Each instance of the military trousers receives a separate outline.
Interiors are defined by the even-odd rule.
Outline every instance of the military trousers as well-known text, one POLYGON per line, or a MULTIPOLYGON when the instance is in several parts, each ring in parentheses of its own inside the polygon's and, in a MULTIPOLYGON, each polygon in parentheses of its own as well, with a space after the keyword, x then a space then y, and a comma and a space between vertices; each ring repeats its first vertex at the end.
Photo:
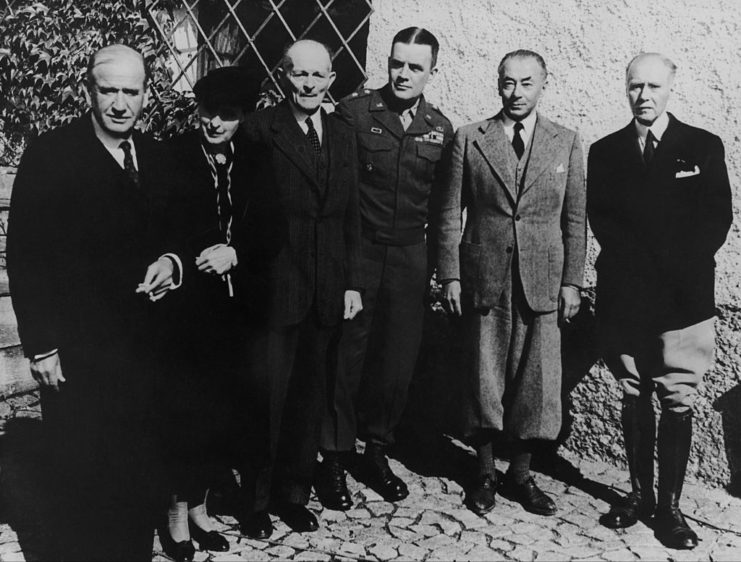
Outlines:
POLYGON ((714 317, 683 328, 653 333, 647 331, 643 334, 638 327, 627 339, 607 328, 603 329, 606 363, 619 382, 624 396, 644 397, 648 400, 655 389, 663 409, 679 413, 692 408, 697 394, 697 389, 705 373, 712 364, 715 338, 714 317))
POLYGON ((356 437, 380 445, 394 444, 394 431, 402 417, 421 342, 424 313, 424 297, 427 280, 427 251, 425 242, 404 246, 395 246, 377 243, 363 237, 361 247, 361 271, 364 283, 363 310, 352 320, 343 323, 339 349, 337 369, 333 374, 321 436, 321 449, 328 451, 346 451, 354 449, 356 437))

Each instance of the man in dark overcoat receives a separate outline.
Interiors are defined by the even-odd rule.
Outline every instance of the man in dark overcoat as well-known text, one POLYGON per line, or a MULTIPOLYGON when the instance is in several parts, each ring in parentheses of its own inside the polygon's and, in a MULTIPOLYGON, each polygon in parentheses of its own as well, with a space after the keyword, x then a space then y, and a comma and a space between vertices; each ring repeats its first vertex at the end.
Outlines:
POLYGON ((340 325, 343 319, 352 319, 362 307, 357 267, 359 221, 355 137, 351 130, 337 119, 329 119, 321 104, 335 76, 327 47, 313 40, 300 40, 287 49, 281 64, 281 83, 287 98, 278 105, 248 116, 244 126, 246 145, 268 149, 262 165, 267 169, 287 223, 287 241, 267 269, 267 326, 251 342, 249 376, 254 386, 253 396, 264 411, 255 410, 252 432, 258 438, 247 453, 242 478, 244 501, 240 527, 247 536, 267 538, 274 530, 267 511, 271 493, 279 516, 297 532, 317 530, 317 519, 306 507, 314 478, 321 421, 325 408, 327 375, 335 360, 340 325))
POLYGON ((157 493, 152 412, 153 352, 153 315, 160 299, 181 280, 180 258, 171 253, 181 246, 170 215, 175 189, 173 167, 163 146, 133 129, 147 100, 147 78, 143 56, 129 47, 114 44, 97 51, 90 60, 87 73, 87 96, 93 111, 34 140, 22 157, 12 196, 8 238, 8 267, 11 292, 23 349, 31 364, 31 372, 41 386, 43 423, 49 448, 54 519, 49 531, 57 537, 57 557, 67 560, 151 560, 153 532, 153 500, 157 493))
POLYGON ((453 314, 463 314, 469 362, 465 368, 466 408, 465 431, 477 448, 480 477, 468 496, 469 506, 480 515, 494 508, 497 482, 492 453, 493 432, 502 432, 512 440, 513 453, 504 484, 505 491, 534 513, 549 515, 556 513, 556 503, 538 488, 528 470, 535 440, 555 440, 561 425, 561 366, 559 321, 566 322, 578 311, 585 256, 585 193, 582 151, 577 133, 552 122, 535 111, 547 78, 546 65, 539 54, 522 49, 505 55, 499 66, 499 88, 503 110, 491 119, 463 127, 455 134, 448 183, 442 199, 438 233, 438 277, 444 285, 444 304, 453 314), (468 212, 461 241, 462 211, 468 212))
POLYGON ((632 491, 602 519, 605 526, 622 529, 654 514, 660 540, 675 548, 694 548, 699 540, 680 512, 679 502, 691 445, 693 409, 699 383, 711 365, 714 347, 714 255, 724 242, 732 220, 731 194, 721 139, 706 131, 683 123, 665 110, 673 87, 676 67, 670 59, 658 53, 642 53, 629 62, 626 72, 626 91, 634 119, 624 128, 599 140, 590 148, 588 170, 588 211, 590 224, 601 249, 597 262, 597 318, 602 337, 606 362, 623 389, 622 422, 632 491), (662 408, 657 437, 652 391, 656 391, 662 408), (654 488, 654 447, 658 437, 658 506, 654 488))

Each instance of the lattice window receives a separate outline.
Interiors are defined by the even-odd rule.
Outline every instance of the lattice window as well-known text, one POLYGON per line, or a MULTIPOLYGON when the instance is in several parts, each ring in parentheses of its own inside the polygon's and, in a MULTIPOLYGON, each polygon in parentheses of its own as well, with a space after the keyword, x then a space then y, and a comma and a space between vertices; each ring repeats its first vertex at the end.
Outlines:
POLYGON ((226 65, 241 65, 263 77, 263 96, 283 97, 276 73, 284 48, 297 39, 310 38, 326 43, 333 50, 333 66, 338 76, 328 95, 328 101, 333 103, 362 85, 366 81, 365 64, 369 19, 373 11, 371 0, 149 0, 144 2, 144 12, 163 39, 162 56, 167 57, 172 73, 172 84, 176 90, 189 92, 197 79, 213 68, 226 65))

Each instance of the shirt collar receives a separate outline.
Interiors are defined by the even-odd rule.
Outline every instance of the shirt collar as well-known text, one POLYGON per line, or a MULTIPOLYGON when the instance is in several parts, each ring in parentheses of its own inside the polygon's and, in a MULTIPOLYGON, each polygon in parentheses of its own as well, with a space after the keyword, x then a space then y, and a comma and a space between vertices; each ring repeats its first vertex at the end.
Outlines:
POLYGON ((642 124, 636 120, 634 120, 637 135, 643 140, 645 139, 649 128, 657 142, 660 142, 669 124, 669 116, 665 110, 650 126, 647 126, 642 124))
POLYGON ((320 131, 322 127, 321 114, 321 107, 311 115, 298 111, 292 104, 289 104, 292 113, 298 124, 304 129, 308 126, 305 124, 307 118, 310 118, 316 130, 320 131))
POLYGON ((104 147, 110 151, 116 150, 120 148, 120 144, 124 141, 128 141, 131 146, 132 152, 135 152, 135 147, 131 133, 127 138, 119 137, 114 137, 107 133, 100 125, 93 114, 91 113, 91 118, 94 130, 96 136, 104 146, 104 147))
MULTIPOLYGON (((532 111, 529 115, 520 121, 523 126, 522 137, 526 144, 531 137, 536 124, 537 116, 536 111, 532 111)), ((503 112, 502 113, 504 130, 509 134, 514 134, 514 126, 516 122, 503 112)))

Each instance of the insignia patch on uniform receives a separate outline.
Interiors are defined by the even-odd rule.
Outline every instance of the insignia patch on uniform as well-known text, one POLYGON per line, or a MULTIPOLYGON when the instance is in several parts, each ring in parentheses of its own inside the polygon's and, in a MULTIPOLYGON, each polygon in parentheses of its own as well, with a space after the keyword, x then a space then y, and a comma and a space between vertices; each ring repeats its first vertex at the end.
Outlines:
POLYGON ((376 127, 372 127, 371 130, 372 133, 378 134, 382 134, 382 129, 376 127))
POLYGON ((358 92, 354 92, 350 95, 353 97, 357 97, 359 95, 358 92))
POLYGON ((442 145, 444 141, 444 135, 437 131, 428 131, 430 132, 423 134, 425 135, 415 137, 415 140, 421 142, 426 142, 438 145, 442 145))
POLYGON ((384 107, 384 103, 382 102, 378 102, 376 105, 376 107, 384 107))
POLYGON ((435 130, 440 132, 444 132, 444 127, 441 125, 435 127, 435 130))

